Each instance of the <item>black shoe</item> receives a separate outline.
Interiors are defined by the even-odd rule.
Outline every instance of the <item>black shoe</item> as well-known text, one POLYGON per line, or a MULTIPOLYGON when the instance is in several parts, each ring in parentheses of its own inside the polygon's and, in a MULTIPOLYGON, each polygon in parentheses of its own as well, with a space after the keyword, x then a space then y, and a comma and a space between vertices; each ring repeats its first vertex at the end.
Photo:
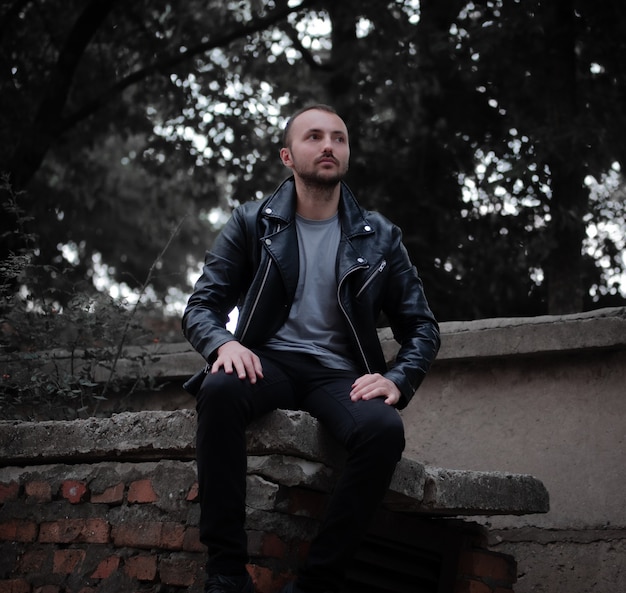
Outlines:
POLYGON ((204 588, 204 593, 254 593, 254 589, 252 581, 249 575, 241 576, 226 576, 217 574, 207 577, 204 588))

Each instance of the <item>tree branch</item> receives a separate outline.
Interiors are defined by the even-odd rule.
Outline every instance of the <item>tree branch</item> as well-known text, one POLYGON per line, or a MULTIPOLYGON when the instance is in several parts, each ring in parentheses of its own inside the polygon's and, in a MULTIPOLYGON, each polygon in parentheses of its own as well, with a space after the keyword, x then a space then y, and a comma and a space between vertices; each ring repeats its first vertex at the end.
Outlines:
POLYGON ((113 98, 129 87, 157 72, 161 72, 185 62, 195 56, 215 48, 225 46, 235 40, 263 30, 293 13, 313 5, 317 0, 304 0, 296 7, 282 7, 235 30, 190 48, 186 51, 166 56, 120 80, 99 96, 66 118, 61 117, 76 69, 86 47, 114 5, 119 0, 92 0, 77 19, 59 55, 56 69, 48 86, 48 90, 30 127, 22 136, 22 140, 16 147, 8 165, 11 180, 15 188, 24 188, 37 171, 52 143, 60 136, 78 123, 102 108, 113 98))
POLYGON ((278 9, 235 30, 224 34, 212 40, 201 43, 188 49, 183 53, 178 52, 172 55, 165 56, 149 65, 134 72, 117 82, 95 99, 89 102, 69 116, 63 120, 62 132, 69 130, 77 123, 101 109, 109 100, 129 87, 153 74, 167 70, 187 61, 193 57, 219 47, 223 47, 236 40, 260 31, 282 20, 291 14, 315 4, 318 0, 304 0, 297 7, 287 7, 278 9))
POLYGON ((299 38, 296 30, 292 26, 287 26, 285 29, 285 33, 292 43, 296 50, 300 52, 304 61, 312 70, 323 71, 331 71, 332 67, 329 63, 320 63, 316 61, 312 53, 305 47, 304 47, 299 38))
POLYGON ((154 272, 158 263, 163 257, 174 239, 178 234, 186 219, 184 216, 179 222, 176 227, 171 233, 164 247, 153 262, 141 287, 138 293, 136 301, 129 315, 126 320, 113 362, 111 366, 108 379, 102 391, 102 397, 106 396, 115 374, 117 364, 122 354, 126 339, 128 336, 130 325, 138 309, 141 299, 144 295, 153 277, 154 272))
POLYGON ((14 186, 19 189, 25 185, 38 169, 52 142, 60 133, 58 122, 68 96, 76 69, 88 44, 114 5, 119 0, 92 0, 86 7, 75 22, 60 52, 45 95, 42 99, 38 110, 29 128, 25 131, 10 160, 9 168, 14 186))

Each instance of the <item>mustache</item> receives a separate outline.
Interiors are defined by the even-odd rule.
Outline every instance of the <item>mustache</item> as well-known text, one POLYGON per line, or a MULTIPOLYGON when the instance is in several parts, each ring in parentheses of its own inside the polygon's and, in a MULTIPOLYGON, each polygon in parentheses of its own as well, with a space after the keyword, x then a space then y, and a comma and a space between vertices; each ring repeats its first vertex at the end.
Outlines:
POLYGON ((338 158, 337 160, 332 153, 325 153, 315 161, 318 163, 324 160, 332 160, 335 164, 339 164, 338 158))

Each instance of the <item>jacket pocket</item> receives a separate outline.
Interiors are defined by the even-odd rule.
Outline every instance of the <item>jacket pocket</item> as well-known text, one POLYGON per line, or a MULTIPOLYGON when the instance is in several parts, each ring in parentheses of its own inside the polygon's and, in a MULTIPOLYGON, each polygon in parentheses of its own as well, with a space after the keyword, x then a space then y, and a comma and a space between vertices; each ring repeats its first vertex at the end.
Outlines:
POLYGON ((374 269, 366 279, 356 295, 356 298, 359 299, 362 295, 374 281, 378 279, 385 269, 387 264, 386 260, 383 259, 374 269))

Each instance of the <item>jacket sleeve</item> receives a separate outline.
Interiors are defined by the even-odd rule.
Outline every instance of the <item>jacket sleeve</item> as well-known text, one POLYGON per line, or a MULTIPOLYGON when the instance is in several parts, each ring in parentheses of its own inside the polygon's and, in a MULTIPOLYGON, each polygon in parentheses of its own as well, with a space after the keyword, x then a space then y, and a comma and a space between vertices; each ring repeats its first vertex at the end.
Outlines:
POLYGON ((226 328, 230 312, 235 308, 247 282, 250 266, 248 251, 248 239, 245 228, 245 219, 240 206, 233 214, 216 239, 211 249, 207 251, 202 272, 188 301, 182 320, 183 333, 192 346, 209 362, 214 359, 217 348, 226 342, 236 339, 226 328))
POLYGON ((428 304, 421 280, 415 267, 410 261, 407 251, 402 242, 400 229, 394 225, 392 247, 390 253, 391 269, 383 309, 388 318, 395 340, 401 345, 393 364, 385 376, 394 382, 399 388, 402 395, 397 407, 402 409, 407 405, 424 378, 440 347, 440 336, 438 324, 428 304))

